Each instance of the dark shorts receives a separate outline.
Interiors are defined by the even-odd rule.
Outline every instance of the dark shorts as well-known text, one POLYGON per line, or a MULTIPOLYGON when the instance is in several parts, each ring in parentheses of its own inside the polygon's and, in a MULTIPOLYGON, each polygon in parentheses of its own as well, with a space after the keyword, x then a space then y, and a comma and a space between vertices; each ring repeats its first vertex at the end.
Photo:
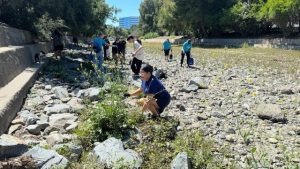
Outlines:
POLYGON ((63 45, 56 45, 58 46, 54 46, 54 51, 62 51, 64 47, 63 45))
POLYGON ((170 94, 166 91, 165 91, 161 93, 156 95, 155 98, 158 100, 156 101, 159 107, 159 113, 162 113, 166 107, 170 104, 171 98, 170 94))
POLYGON ((170 52, 170 49, 166 50, 164 50, 165 56, 168 56, 170 52))

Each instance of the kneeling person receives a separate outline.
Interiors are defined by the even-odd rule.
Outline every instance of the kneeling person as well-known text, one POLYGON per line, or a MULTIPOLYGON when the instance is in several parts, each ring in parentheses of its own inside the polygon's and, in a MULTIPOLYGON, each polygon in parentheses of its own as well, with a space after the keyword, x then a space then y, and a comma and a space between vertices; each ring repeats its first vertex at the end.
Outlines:
POLYGON ((152 114, 152 115, 156 116, 163 112, 164 110, 169 104, 171 100, 171 97, 169 93, 165 88, 161 82, 152 74, 153 72, 153 67, 149 65, 144 65, 146 66, 143 66, 140 72, 140 76, 142 80, 141 88, 138 89, 132 93, 128 94, 130 93, 125 94, 125 96, 136 96, 142 93, 143 92, 146 96, 146 98, 139 102, 142 107, 142 111, 146 111, 149 110, 152 114))

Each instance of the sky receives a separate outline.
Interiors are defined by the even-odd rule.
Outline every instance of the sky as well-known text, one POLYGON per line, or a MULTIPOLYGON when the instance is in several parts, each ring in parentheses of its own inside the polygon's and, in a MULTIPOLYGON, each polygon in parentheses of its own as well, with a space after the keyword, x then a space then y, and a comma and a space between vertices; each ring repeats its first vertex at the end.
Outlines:
MULTIPOLYGON (((105 0, 107 4, 111 5, 109 6, 114 6, 121 10, 122 11, 117 14, 117 18, 122 17, 135 16, 139 16, 139 7, 142 0, 105 0)), ((111 20, 107 20, 107 22, 105 23, 116 26, 120 25, 118 23, 118 22, 113 23, 111 20)))

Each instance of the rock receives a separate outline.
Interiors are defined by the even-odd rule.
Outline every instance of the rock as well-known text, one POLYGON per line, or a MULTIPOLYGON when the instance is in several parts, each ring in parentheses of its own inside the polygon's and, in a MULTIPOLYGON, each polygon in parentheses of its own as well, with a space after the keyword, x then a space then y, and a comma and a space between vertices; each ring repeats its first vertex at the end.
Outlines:
POLYGON ((109 168, 117 168, 121 167, 118 165, 122 165, 123 167, 130 168, 138 168, 141 166, 142 162, 142 158, 134 151, 130 149, 128 149, 124 150, 123 144, 122 141, 115 138, 110 138, 96 146, 93 150, 92 154, 97 157, 98 162, 100 165, 104 165, 108 167, 109 168))
POLYGON ((38 121, 37 124, 27 126, 26 128, 29 132, 30 133, 35 135, 39 135, 41 130, 43 130, 50 125, 46 122, 38 121))
POLYGON ((153 74, 153 75, 159 79, 166 79, 167 78, 167 74, 166 71, 161 69, 158 69, 154 71, 153 74))
POLYGON ((10 135, 14 133, 16 131, 21 129, 22 128, 22 124, 14 124, 16 125, 11 125, 8 131, 9 136, 10 135))
POLYGON ((50 85, 45 85, 45 88, 43 89, 47 90, 51 90, 52 88, 52 86, 50 85))
POLYGON ((4 159, 8 158, 15 157, 19 156, 26 152, 28 150, 27 146, 24 141, 12 136, 6 134, 2 134, 0 137, 0 159, 4 159))
POLYGON ((226 116, 223 114, 215 111, 211 113, 211 116, 218 118, 223 118, 226 116))
POLYGON ((74 92, 76 96, 76 97, 81 98, 87 98, 91 100, 92 101, 97 101, 99 99, 99 95, 101 91, 101 89, 96 87, 92 87, 84 90, 77 90, 74 92))
POLYGON ((278 142, 278 140, 274 138, 269 138, 268 141, 273 144, 277 144, 278 142))
POLYGON ((81 83, 80 86, 81 89, 86 89, 90 87, 91 86, 89 82, 87 81, 85 81, 81 83))
POLYGON ((300 115, 300 108, 298 108, 295 112, 296 115, 300 115))
POLYGON ((52 115, 53 114, 66 113, 71 112, 71 106, 67 104, 55 104, 53 105, 49 105, 44 108, 44 110, 48 116, 52 115))
POLYGON ((287 120, 284 114, 281 110, 279 106, 274 104, 266 104, 262 103, 258 105, 256 110, 258 117, 264 120, 270 120, 275 123, 275 122, 279 122, 286 123, 287 121, 287 120))
POLYGON ((186 109, 184 105, 178 104, 175 106, 181 111, 186 111, 186 109))
POLYGON ((186 152, 182 152, 178 154, 177 155, 173 160, 171 164, 171 169, 191 169, 191 166, 186 152))
POLYGON ((60 144, 53 146, 53 148, 52 149, 56 151, 63 150, 66 152, 68 152, 70 156, 69 156, 71 161, 78 161, 78 159, 79 159, 81 155, 83 150, 82 146, 73 144, 74 143, 69 143, 65 144, 60 144))
POLYGON ((67 104, 71 106, 71 107, 74 112, 78 112, 78 113, 86 107, 82 104, 82 99, 76 98, 72 98, 67 104))
POLYGON ((46 138, 47 143, 52 146, 56 144, 58 144, 63 143, 64 139, 63 135, 62 134, 54 133, 52 134, 51 134, 48 136, 46 138))
POLYGON ((78 123, 76 122, 71 123, 67 128, 66 126, 66 131, 70 132, 71 131, 72 131, 78 127, 78 123))
POLYGON ((192 92, 196 92, 199 88, 197 85, 193 84, 186 86, 181 89, 181 92, 185 92, 188 93, 192 92))
POLYGON ((40 96, 38 96, 31 99, 28 99, 27 104, 28 107, 34 107, 38 106, 42 104, 44 104, 44 99, 40 96))
POLYGON ((30 125, 35 124, 38 119, 38 117, 34 114, 28 111, 29 110, 25 110, 18 113, 18 114, 23 121, 26 125, 30 125))
POLYGON ((231 142, 231 143, 236 142, 236 138, 234 134, 229 134, 231 135, 226 135, 225 138, 226 141, 231 142))
POLYGON ((86 94, 85 94, 91 101, 95 101, 99 99, 100 89, 100 88, 99 88, 94 87, 90 88, 86 90, 86 94))
POLYGON ((78 118, 76 115, 68 113, 64 113, 62 114, 55 114, 50 116, 49 118, 49 122, 50 126, 54 126, 66 128, 68 127, 75 122, 78 118))
POLYGON ((203 80, 204 79, 199 77, 195 77, 193 78, 189 81, 189 85, 194 85, 198 86, 199 89, 208 89, 208 83, 207 82, 203 80))
POLYGON ((65 88, 61 86, 56 86, 58 87, 54 87, 52 90, 52 91, 56 96, 58 98, 61 100, 68 97, 69 95, 68 90, 65 88))
POLYGON ((293 90, 291 88, 287 88, 285 87, 280 89, 281 94, 291 95, 294 94, 293 90))
POLYGON ((44 169, 59 168, 63 169, 66 168, 69 162, 66 158, 60 155, 54 151, 52 150, 47 150, 37 146, 31 149, 23 155, 25 155, 31 157, 36 161, 36 166, 37 164, 38 168, 44 169))
POLYGON ((11 123, 11 125, 22 124, 20 125, 25 125, 24 121, 22 120, 24 119, 19 118, 15 118, 11 123))

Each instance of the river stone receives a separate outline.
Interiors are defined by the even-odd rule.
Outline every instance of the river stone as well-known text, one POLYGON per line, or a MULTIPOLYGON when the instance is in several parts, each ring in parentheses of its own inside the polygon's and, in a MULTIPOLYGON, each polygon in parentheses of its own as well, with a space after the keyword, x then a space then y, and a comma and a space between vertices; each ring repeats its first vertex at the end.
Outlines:
POLYGON ((66 128, 68 127, 78 119, 78 117, 76 115, 68 113, 64 113, 60 114, 54 114, 49 117, 49 122, 50 126, 54 126, 66 128), (67 124, 69 125, 66 125, 67 124))
POLYGON ((189 81, 189 85, 195 84, 194 85, 198 86, 199 89, 208 89, 208 86, 206 81, 204 81, 204 79, 199 77, 195 77, 193 78, 189 81))
POLYGON ((262 103, 258 105, 256 111, 259 118, 265 120, 270 120, 275 123, 276 122, 281 122, 285 123, 287 120, 284 114, 281 110, 279 106, 274 104, 266 104, 262 103))
POLYGON ((24 155, 32 157, 36 162, 36 165, 41 169, 47 169, 58 168, 62 169, 67 168, 67 166, 69 162, 66 158, 56 152, 52 150, 47 150, 37 146, 31 149, 27 152, 24 155))
POLYGON ((79 112, 84 109, 84 105, 81 103, 83 102, 82 99, 79 98, 75 98, 75 97, 71 99, 67 104, 71 106, 71 107, 74 112, 79 112))
POLYGON ((47 143, 52 146, 56 144, 58 144, 63 143, 64 139, 64 136, 62 134, 56 133, 52 133, 54 134, 51 134, 48 136, 46 138, 47 143))
POLYGON ((8 158, 15 157, 19 156, 26 152, 28 150, 27 146, 23 140, 21 140, 18 138, 5 134, 4 134, 0 136, 0 159, 4 159, 8 158))
POLYGON ((22 124, 13 124, 15 125, 11 125, 9 128, 8 133, 10 135, 16 131, 21 129, 22 128, 22 124))
POLYGON ((186 152, 182 152, 178 154, 177 155, 173 160, 171 164, 171 169, 191 169, 191 166, 186 152))
POLYGON ((191 92, 195 92, 200 88, 198 86, 194 84, 189 84, 191 85, 186 86, 181 89, 182 92, 190 93, 191 92))
POLYGON ((58 98, 61 100, 68 97, 69 95, 68 90, 65 88, 61 86, 56 86, 58 87, 54 87, 52 90, 52 91, 56 96, 58 98))
POLYGON ((49 105, 44 108, 44 110, 48 116, 52 115, 53 114, 66 113, 71 112, 71 106, 67 104, 55 104, 53 105, 49 105))
POLYGON ((134 151, 130 149, 124 149, 122 141, 115 138, 110 138, 96 146, 93 150, 92 154, 97 157, 98 162, 100 165, 104 165, 108 167, 109 168, 117 168, 121 167, 118 165, 122 165, 123 167, 130 168, 138 168, 141 166, 142 162, 142 158, 134 151))
POLYGON ((27 110, 24 110, 18 113, 18 114, 26 125, 30 125, 35 124, 38 119, 38 117, 34 114, 27 110))
POLYGON ((30 133, 35 135, 39 135, 41 130, 43 130, 49 126, 50 125, 46 122, 38 121, 37 124, 27 126, 26 128, 29 132, 30 133))

